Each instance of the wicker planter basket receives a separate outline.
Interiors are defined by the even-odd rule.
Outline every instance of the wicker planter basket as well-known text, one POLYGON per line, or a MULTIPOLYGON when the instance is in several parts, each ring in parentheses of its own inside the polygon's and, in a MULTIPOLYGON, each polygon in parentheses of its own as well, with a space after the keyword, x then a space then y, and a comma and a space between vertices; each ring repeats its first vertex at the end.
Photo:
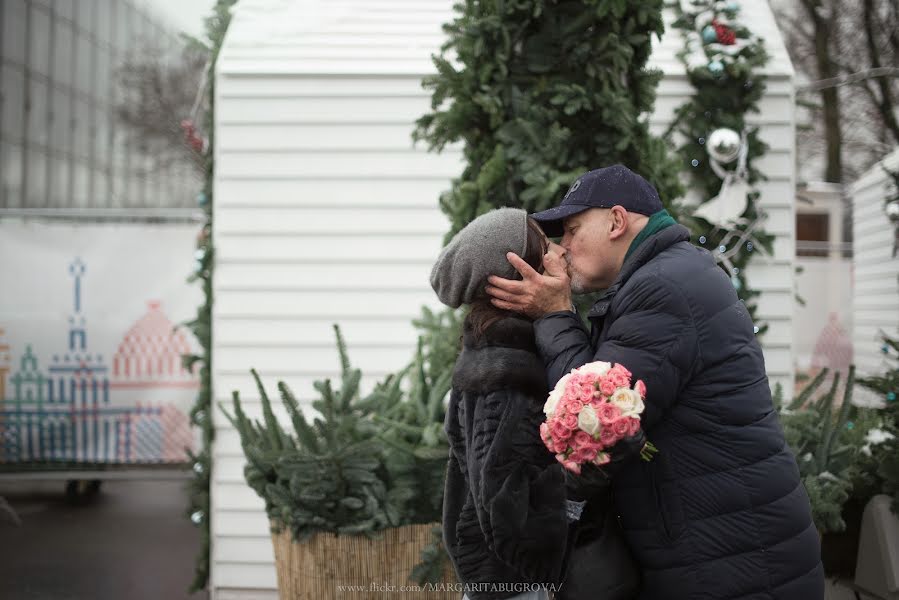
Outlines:
POLYGON ((289 529, 272 535, 280 600, 325 600, 345 598, 366 599, 389 599, 458 600, 462 595, 451 564, 446 560, 441 584, 436 588, 406 589, 416 585, 408 579, 413 567, 420 562, 420 553, 430 543, 433 524, 418 524, 389 529, 380 532, 379 539, 371 540, 364 536, 339 536, 327 533, 316 534, 304 543, 294 543, 289 529))

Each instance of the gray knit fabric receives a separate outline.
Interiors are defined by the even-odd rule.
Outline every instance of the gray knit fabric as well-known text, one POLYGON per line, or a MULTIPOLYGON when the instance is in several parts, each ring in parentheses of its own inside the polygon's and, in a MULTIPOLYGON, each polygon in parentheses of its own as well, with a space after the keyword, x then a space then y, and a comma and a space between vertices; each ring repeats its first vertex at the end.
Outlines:
POLYGON ((486 297, 487 276, 494 275, 509 278, 517 278, 517 272, 507 260, 506 253, 511 252, 523 257, 527 244, 527 211, 515 208, 498 208, 475 219, 459 232, 442 251, 431 271, 430 282, 440 301, 451 307, 456 308, 463 304, 470 304, 474 299, 486 297))

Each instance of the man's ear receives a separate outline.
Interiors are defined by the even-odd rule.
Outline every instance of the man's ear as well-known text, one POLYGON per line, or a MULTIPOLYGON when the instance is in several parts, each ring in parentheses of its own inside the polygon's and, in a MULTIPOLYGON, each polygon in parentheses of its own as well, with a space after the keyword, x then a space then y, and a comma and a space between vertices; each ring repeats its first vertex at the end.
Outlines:
POLYGON ((628 214, 624 208, 616 205, 610 209, 609 219, 608 224, 610 228, 610 232, 609 236, 611 240, 615 240, 623 236, 627 233, 629 227, 628 214))

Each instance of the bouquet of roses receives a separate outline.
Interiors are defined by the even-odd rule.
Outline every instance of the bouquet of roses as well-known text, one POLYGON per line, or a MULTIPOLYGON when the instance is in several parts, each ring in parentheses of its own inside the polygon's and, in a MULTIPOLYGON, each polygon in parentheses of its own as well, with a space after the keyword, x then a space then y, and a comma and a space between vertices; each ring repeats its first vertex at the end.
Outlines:
MULTIPOLYGON (((604 362, 591 362, 562 377, 549 395, 544 407, 547 419, 540 427, 540 435, 545 445, 565 468, 577 474, 581 473, 581 465, 592 463, 600 466, 609 463, 612 459, 609 449, 621 440, 636 435, 641 427, 640 416, 645 407, 646 385, 639 380, 631 387, 631 373, 623 365, 604 362)), ((647 441, 640 452, 642 460, 650 460, 657 449, 647 441)))

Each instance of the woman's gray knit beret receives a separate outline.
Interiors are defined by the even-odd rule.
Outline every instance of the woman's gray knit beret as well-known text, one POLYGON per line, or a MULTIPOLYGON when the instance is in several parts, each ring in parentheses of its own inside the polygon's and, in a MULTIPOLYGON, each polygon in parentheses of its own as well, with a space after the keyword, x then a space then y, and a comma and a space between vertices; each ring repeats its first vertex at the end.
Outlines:
POLYGON ((488 297, 485 290, 488 276, 493 275, 511 279, 519 276, 506 257, 506 253, 511 252, 523 257, 527 247, 527 211, 515 208, 499 208, 477 217, 458 233, 442 251, 431 271, 430 282, 440 301, 451 307, 456 308, 463 304, 471 304, 475 299, 488 297))

